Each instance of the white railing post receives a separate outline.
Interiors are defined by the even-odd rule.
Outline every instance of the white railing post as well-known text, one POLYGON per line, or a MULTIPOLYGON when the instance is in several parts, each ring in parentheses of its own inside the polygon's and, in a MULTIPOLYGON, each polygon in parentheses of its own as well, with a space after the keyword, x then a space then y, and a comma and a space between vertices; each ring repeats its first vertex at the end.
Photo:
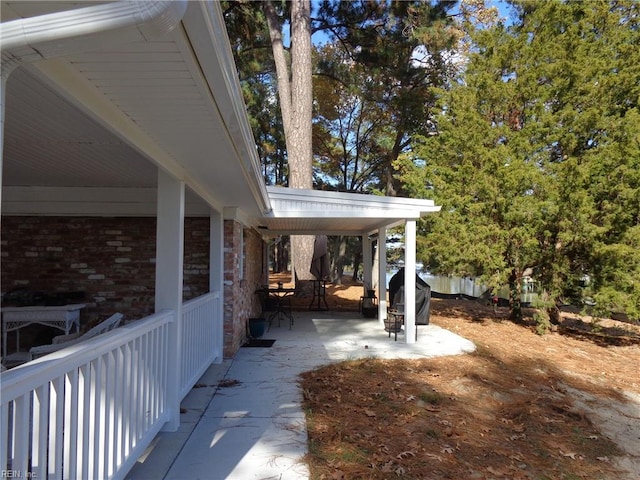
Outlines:
POLYGON ((184 398, 207 369, 221 355, 218 345, 222 332, 222 326, 218 312, 220 301, 218 292, 211 292, 205 295, 192 299, 184 303, 182 311, 183 317, 183 362, 181 378, 181 398, 184 398))
POLYGON ((163 430, 174 431, 178 429, 180 422, 180 391, 182 348, 182 310, 184 239, 184 200, 185 184, 159 169, 158 173, 157 230, 155 307, 157 312, 164 310, 172 310, 174 314, 174 320, 170 328, 168 351, 169 358, 174 359, 168 363, 168 379, 166 386, 167 409, 169 414, 169 419, 163 430))

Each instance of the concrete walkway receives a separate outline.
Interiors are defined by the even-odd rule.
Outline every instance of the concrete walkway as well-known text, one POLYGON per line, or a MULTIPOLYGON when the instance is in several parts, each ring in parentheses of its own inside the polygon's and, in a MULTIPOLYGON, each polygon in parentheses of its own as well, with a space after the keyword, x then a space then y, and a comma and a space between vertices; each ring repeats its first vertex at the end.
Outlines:
POLYGON ((225 479, 298 480, 308 478, 308 470, 302 459, 307 452, 307 437, 304 413, 301 408, 302 396, 298 381, 298 374, 331 362, 368 357, 381 358, 427 358, 475 351, 473 343, 436 325, 418 326, 418 342, 409 345, 404 343, 404 334, 399 334, 397 342, 385 332, 377 320, 363 318, 356 313, 314 312, 294 312, 295 324, 290 331, 285 320, 279 328, 276 322, 263 338, 276 340, 271 348, 241 348, 233 359, 211 366, 182 404, 181 426, 176 433, 160 433, 126 478, 132 480, 220 480, 225 479))

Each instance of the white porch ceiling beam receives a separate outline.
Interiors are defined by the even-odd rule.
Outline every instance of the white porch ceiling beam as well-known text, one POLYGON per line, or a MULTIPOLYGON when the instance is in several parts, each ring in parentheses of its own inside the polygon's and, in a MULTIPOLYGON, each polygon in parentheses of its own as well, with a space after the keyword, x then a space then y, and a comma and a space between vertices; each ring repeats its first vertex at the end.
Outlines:
POLYGON ((419 209, 425 211, 433 208, 439 211, 440 207, 434 205, 433 200, 423 199, 416 199, 401 197, 387 197, 357 193, 340 192, 303 189, 297 189, 269 186, 267 190, 276 210, 280 209, 284 206, 297 204, 300 210, 322 208, 326 205, 334 205, 343 209, 348 209, 354 206, 401 209, 419 209), (301 208, 306 204, 310 208, 301 208))
POLYGON ((423 212, 414 209, 410 210, 400 209, 394 210, 371 207, 363 208, 355 208, 335 210, 329 207, 325 210, 290 210, 276 209, 269 215, 264 217, 265 219, 272 218, 337 218, 352 218, 356 213, 358 217, 371 218, 384 218, 392 220, 409 218, 414 219, 420 218, 423 212))
MULTIPOLYGON (((2 193, 3 197, 3 215, 76 216, 156 216, 157 188, 89 187, 25 187, 5 186, 2 193)), ((186 198, 186 211, 189 216, 209 216, 210 210, 206 204, 190 193, 186 198)))
MULTIPOLYGON (((293 226, 289 228, 273 229, 265 229, 258 227, 258 231, 261 232, 264 238, 274 237, 284 235, 317 235, 340 236, 364 236, 366 237, 377 231, 381 228, 385 228, 385 224, 383 224, 379 227, 358 229, 350 228, 352 229, 324 228, 323 227, 307 228, 303 229, 293 226)), ((401 220, 399 224, 404 223, 401 220)))

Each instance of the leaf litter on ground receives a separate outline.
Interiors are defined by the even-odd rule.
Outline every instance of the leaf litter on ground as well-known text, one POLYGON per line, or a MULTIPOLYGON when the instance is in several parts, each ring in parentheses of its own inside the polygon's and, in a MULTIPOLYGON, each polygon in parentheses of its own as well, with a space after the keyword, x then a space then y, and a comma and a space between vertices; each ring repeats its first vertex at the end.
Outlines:
MULTIPOLYGON (((585 392, 583 402, 599 400, 601 410, 612 402, 626 402, 632 397, 640 400, 640 380, 637 376, 637 367, 640 363, 640 348, 637 343, 610 344, 556 332, 541 336, 536 334, 534 324, 518 325, 506 320, 507 310, 494 310, 478 302, 432 299, 431 322, 474 341, 478 348, 473 354, 418 360, 356 360, 328 365, 301 375, 309 438, 308 461, 313 479, 332 478, 337 470, 346 478, 386 479, 391 478, 498 478, 521 479, 543 478, 640 479, 640 447, 634 456, 614 430, 603 434, 602 419, 596 421, 574 392, 585 392)), ((640 418, 627 418, 631 432, 640 442, 640 418)))

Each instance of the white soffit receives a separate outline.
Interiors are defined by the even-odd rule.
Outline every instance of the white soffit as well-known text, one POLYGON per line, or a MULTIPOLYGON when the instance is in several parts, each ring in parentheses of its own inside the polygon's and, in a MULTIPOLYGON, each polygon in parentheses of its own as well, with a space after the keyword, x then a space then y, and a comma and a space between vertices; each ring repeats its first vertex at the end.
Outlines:
MULTIPOLYGON (((188 2, 184 18, 170 34, 155 38, 107 45, 97 50, 32 63, 8 81, 3 184, 7 194, 31 187, 48 187, 50 193, 66 187, 80 193, 80 188, 92 189, 153 188, 156 183, 156 167, 162 168, 181 180, 210 205, 218 210, 231 205, 257 217, 270 209, 254 142, 249 126, 220 7, 216 2, 188 2), (22 84, 27 79, 37 91, 22 84)), ((38 2, 29 9, 21 3, 3 2, 2 6, 15 7, 3 19, 58 12, 73 21, 74 11, 66 9, 87 3, 62 2, 38 2)), ((119 198, 113 198, 114 214, 119 211, 119 198)), ((19 208, 32 209, 36 202, 19 208)), ((141 9, 149 4, 139 1, 141 9)))
POLYGON ((270 214, 262 218, 260 222, 264 235, 297 234, 306 234, 361 235, 372 233, 381 228, 389 228, 408 220, 415 220, 428 213, 438 212, 440 208, 431 200, 376 196, 361 194, 276 187, 267 187, 273 210, 270 214))

